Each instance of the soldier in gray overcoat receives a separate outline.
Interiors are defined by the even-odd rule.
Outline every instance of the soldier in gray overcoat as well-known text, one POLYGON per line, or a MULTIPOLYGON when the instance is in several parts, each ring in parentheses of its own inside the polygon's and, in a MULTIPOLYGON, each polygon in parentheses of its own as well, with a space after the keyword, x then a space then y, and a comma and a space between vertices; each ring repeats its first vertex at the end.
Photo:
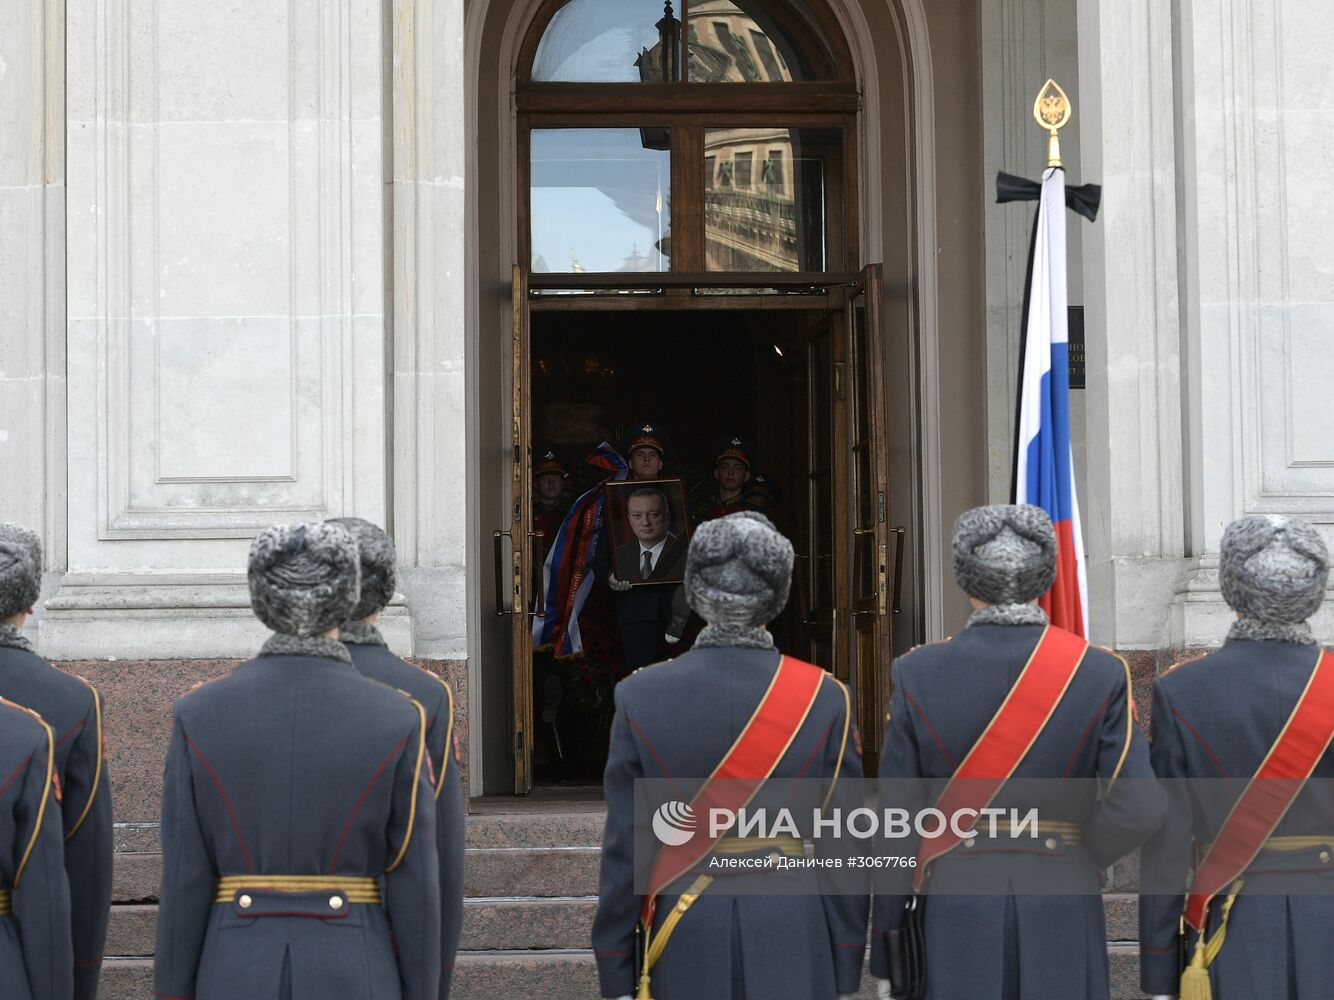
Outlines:
POLYGON ((427 717, 427 752, 435 773, 434 801, 439 859, 442 940, 441 949, 442 969, 438 1000, 448 1000, 463 919, 463 874, 465 815, 459 764, 454 753, 454 696, 448 684, 434 674, 401 659, 391 652, 375 623, 376 617, 389 603, 395 591, 396 555, 392 540, 381 528, 361 518, 342 518, 333 522, 347 528, 358 544, 361 573, 361 597, 351 619, 340 629, 340 638, 347 647, 356 668, 367 677, 408 693, 425 709, 427 717))
MULTIPOLYGON (((930 865, 922 922, 926 1000, 1059 998, 1063 1000, 1106 1000, 1110 989, 1099 872, 1150 837, 1162 821, 1166 799, 1150 771, 1148 746, 1134 721, 1128 668, 1122 658, 1102 649, 1088 648, 1047 720, 1013 772, 1013 795, 1039 792, 1023 779, 1086 779, 1072 786, 1044 783, 1043 801, 1008 801, 1003 790, 993 804, 1007 808, 1036 808, 1045 827, 1037 839, 1003 825, 993 837, 988 826, 930 865), (1020 894, 1006 886, 1061 886, 1061 894, 1020 894), (989 895, 965 895, 986 884, 994 888, 989 895), (1104 793, 1097 799, 1094 779, 1100 779, 1104 793)), ((1036 506, 987 506, 963 513, 956 523, 953 544, 955 577, 976 608, 961 635, 915 649, 893 663, 890 715, 881 759, 881 807, 915 811, 934 802, 925 789, 943 787, 995 717, 1048 629, 1047 614, 1035 603, 1055 580, 1056 540, 1049 516, 1036 506)), ((878 883, 872 926, 872 973, 881 980, 889 976, 891 938, 904 932, 905 904, 911 897, 912 872, 903 868, 878 883)), ((888 854, 912 853, 910 843, 887 849, 888 854)))
POLYGON ((55 778, 62 795, 58 806, 64 842, 64 855, 72 905, 71 924, 76 1000, 93 1000, 97 992, 110 908, 113 846, 111 788, 104 757, 103 704, 98 691, 81 678, 55 668, 35 653, 20 631, 40 592, 41 546, 36 534, 16 524, 0 524, 0 696, 37 712, 55 733, 55 778))
POLYGON ((348 530, 330 523, 266 529, 251 547, 249 573, 252 608, 274 633, 255 658, 176 701, 165 773, 162 809, 163 873, 155 962, 157 996, 219 1000, 434 1000, 440 984, 439 877, 424 710, 411 698, 358 674, 337 634, 359 601, 359 557, 348 530))
MULTIPOLYGON (((1237 798, 1268 755, 1310 681, 1321 649, 1307 621, 1319 608, 1325 596, 1329 562, 1326 546, 1315 529, 1302 521, 1276 515, 1248 515, 1228 526, 1221 541, 1219 579, 1222 595, 1238 616, 1219 651, 1179 664, 1154 681, 1152 762, 1170 790, 1171 806, 1162 831, 1144 846, 1141 883, 1147 892, 1140 899, 1141 984, 1146 992, 1163 998, 1177 993, 1182 971, 1178 945, 1185 887, 1195 851, 1215 841, 1237 798)), ((1229 911, 1225 939, 1208 969, 1215 1000, 1302 1000, 1329 995, 1334 978, 1334 862, 1334 801, 1329 792, 1334 775, 1334 751, 1324 750, 1311 779, 1243 875, 1244 884, 1229 911)), ((1209 933, 1216 934, 1222 918, 1223 896, 1209 909, 1209 933)))
POLYGON ((0 698, 0 993, 8 1000, 71 1000, 74 996, 74 969, 69 932, 70 898, 64 867, 59 804, 56 800, 54 734, 36 713, 0 698))
MULTIPOLYGON (((760 513, 742 512, 703 524, 691 539, 684 583, 691 607, 707 622, 692 650, 672 660, 638 670, 615 687, 616 710, 603 786, 608 810, 603 842, 598 908, 592 933, 602 997, 626 997, 635 991, 643 970, 636 960, 636 928, 643 900, 635 891, 634 782, 641 778, 672 778, 694 789, 711 775, 752 718, 779 670, 780 655, 766 626, 782 611, 789 593, 793 561, 793 546, 760 513)), ((869 903, 866 895, 739 895, 719 879, 683 914, 650 977, 654 1000, 766 998, 770 1000, 830 1000, 859 989, 869 903)), ((854 781, 862 777, 860 755, 846 687, 827 673, 817 680, 812 708, 778 760, 773 778, 807 777, 831 788, 840 777, 854 781)), ((655 934, 697 875, 692 871, 665 888, 656 907, 655 934)))

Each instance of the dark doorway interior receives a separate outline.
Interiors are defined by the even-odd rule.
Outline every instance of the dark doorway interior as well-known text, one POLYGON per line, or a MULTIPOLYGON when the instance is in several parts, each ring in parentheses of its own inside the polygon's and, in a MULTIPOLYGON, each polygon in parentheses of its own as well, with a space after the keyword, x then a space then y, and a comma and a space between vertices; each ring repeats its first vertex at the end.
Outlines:
MULTIPOLYGON (((799 557, 789 608, 772 627, 780 649, 810 657, 809 643, 801 634, 806 598, 803 572, 814 540, 808 526, 810 487, 807 342, 813 329, 829 322, 827 310, 721 310, 713 311, 566 311, 533 313, 531 338, 532 455, 553 451, 569 471, 565 504, 608 475, 584 459, 602 439, 615 445, 630 428, 649 421, 667 428, 674 446, 661 475, 683 479, 694 523, 706 517, 714 490, 713 461, 720 444, 738 435, 754 446, 753 474, 761 473, 776 486, 775 501, 766 512, 793 542, 799 557)), ((624 671, 609 590, 596 583, 581 623, 586 653, 560 662, 542 650, 534 653, 534 777, 537 784, 601 782, 612 710, 611 689, 624 671), (558 698, 549 677, 560 677, 558 698)), ((680 645, 659 647, 664 658, 685 651, 692 633, 680 645)), ((833 536, 831 525, 814 538, 833 536)))

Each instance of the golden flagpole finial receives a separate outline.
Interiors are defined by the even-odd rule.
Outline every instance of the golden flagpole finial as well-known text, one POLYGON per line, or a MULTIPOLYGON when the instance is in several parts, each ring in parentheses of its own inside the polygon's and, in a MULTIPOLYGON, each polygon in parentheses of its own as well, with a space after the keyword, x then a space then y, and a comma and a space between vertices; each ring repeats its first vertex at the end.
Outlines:
POLYGON ((1050 78, 1043 86, 1034 102, 1033 115, 1039 126, 1048 131, 1048 167, 1063 167, 1060 150, 1059 137, 1059 130, 1069 123, 1073 115, 1071 103, 1062 88, 1050 78))

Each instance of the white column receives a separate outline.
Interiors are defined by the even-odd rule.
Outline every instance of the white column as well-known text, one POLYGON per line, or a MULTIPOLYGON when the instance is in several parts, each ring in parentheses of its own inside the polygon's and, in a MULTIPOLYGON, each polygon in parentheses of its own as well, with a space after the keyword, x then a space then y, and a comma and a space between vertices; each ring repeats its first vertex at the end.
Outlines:
POLYGON ((1159 648, 1169 645, 1169 614, 1185 551, 1181 354, 1177 236, 1178 220, 1171 5, 1155 0, 1079 0, 1080 105, 1084 175, 1104 185, 1099 222, 1084 231, 1084 292, 1086 308, 1088 489, 1085 527, 1089 561, 1092 628, 1095 640, 1123 648, 1159 648))
POLYGON ((467 146, 465 139, 464 20, 462 0, 395 0, 393 8, 393 147, 392 180, 394 276, 393 301, 393 525, 407 593, 414 609, 416 650, 420 655, 447 660, 467 657, 467 476, 465 312, 468 291, 465 275, 467 212, 464 181, 467 146))
POLYGON ((63 3, 57 1, 7 4, 0 8, 0 519, 20 522, 43 534, 47 570, 54 576, 65 564, 64 511, 64 368, 64 154, 63 3))
MULTIPOLYGON (((1334 543, 1334 331, 1334 210, 1327 193, 1334 152, 1334 67, 1326 42, 1334 28, 1334 7, 1305 0, 1191 0, 1182 4, 1181 19, 1184 219, 1187 284, 1184 297, 1190 348, 1193 495, 1191 540, 1201 559, 1179 598, 1175 624, 1180 640, 1188 644, 1218 642, 1231 617, 1218 592, 1216 554, 1225 524, 1245 512, 1277 512, 1311 520, 1334 543)), ((1328 606, 1315 623, 1325 639, 1334 636, 1334 610, 1328 606)))

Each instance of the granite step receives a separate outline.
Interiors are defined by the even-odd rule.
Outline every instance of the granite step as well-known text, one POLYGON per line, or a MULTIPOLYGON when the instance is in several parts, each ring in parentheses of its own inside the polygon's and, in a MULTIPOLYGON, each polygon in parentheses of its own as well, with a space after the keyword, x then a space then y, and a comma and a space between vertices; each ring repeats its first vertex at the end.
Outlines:
MULTIPOLYGON (((548 847, 542 848, 496 847, 468 849, 465 854, 465 897, 500 897, 515 896, 558 897, 596 895, 600 847, 548 847)), ((157 901, 163 857, 156 853, 122 853, 114 856, 112 898, 115 903, 146 903, 157 901)))
MULTIPOLYGON (((600 845, 606 816, 605 811, 590 811, 552 814, 540 812, 486 812, 467 815, 465 832, 465 848, 528 848, 574 846, 596 847, 600 845)), ((156 823, 120 824, 114 831, 115 850, 119 853, 161 853, 160 829, 156 823)))
POLYGON ((475 813, 467 817, 465 847, 470 849, 493 848, 600 847, 606 812, 547 814, 536 812, 516 813, 475 813))

